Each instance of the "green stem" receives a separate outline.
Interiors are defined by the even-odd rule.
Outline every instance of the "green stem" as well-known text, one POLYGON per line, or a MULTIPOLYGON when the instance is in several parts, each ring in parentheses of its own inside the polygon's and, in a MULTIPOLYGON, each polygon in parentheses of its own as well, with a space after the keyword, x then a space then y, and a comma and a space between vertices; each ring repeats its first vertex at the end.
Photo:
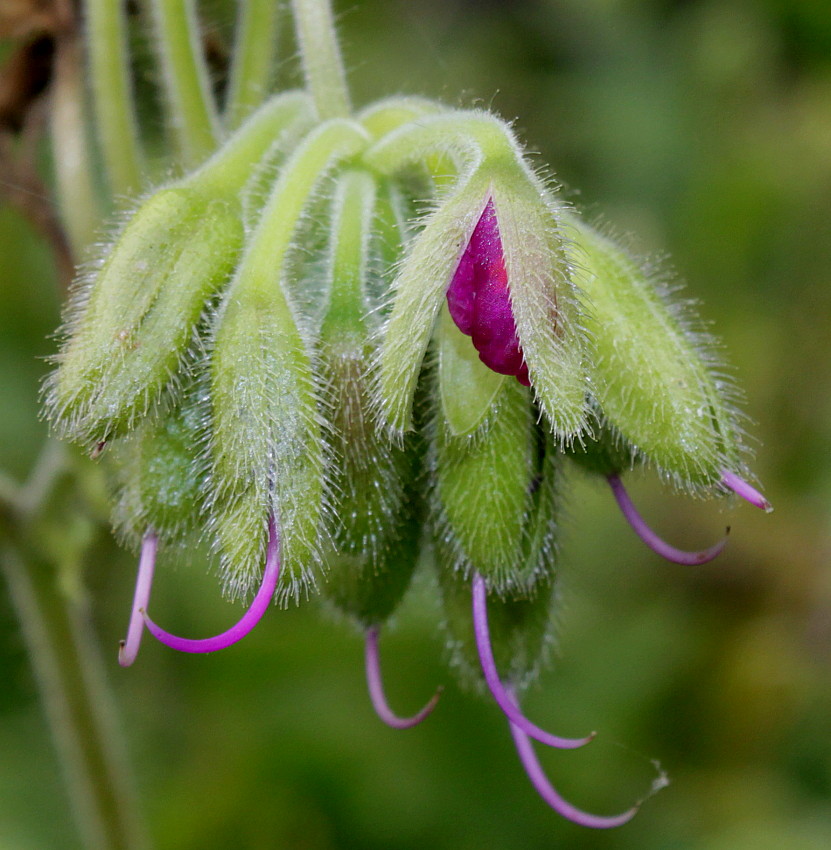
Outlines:
POLYGON ((269 92, 276 49, 278 5, 274 0, 239 0, 237 31, 234 48, 226 109, 226 122, 228 129, 234 129, 263 101, 269 92))
POLYGON ((141 187, 142 163, 134 99, 130 78, 124 3, 113 0, 86 0, 86 20, 89 72, 94 102, 95 121, 111 192, 115 195, 128 195, 141 187))
POLYGON ((32 664, 49 726, 53 735, 83 845, 90 850, 141 850, 149 846, 140 826, 137 804, 110 692, 106 684, 103 665, 91 625, 86 596, 80 580, 78 550, 57 566, 37 542, 44 535, 36 529, 39 517, 66 470, 64 449, 50 442, 29 484, 7 494, 12 501, 5 505, 0 533, 0 571, 5 576, 32 664))
POLYGON ((26 564, 8 547, 0 559, 33 665, 47 717, 59 754, 74 811, 86 848, 96 850, 136 850, 147 846, 140 833, 129 782, 125 778, 125 759, 115 734, 111 699, 103 680, 101 659, 89 630, 89 616, 81 599, 71 599, 60 585, 58 574, 43 564, 26 564))
POLYGON ((162 65, 169 120, 184 168, 190 168, 205 159, 216 147, 219 134, 219 123, 209 81, 209 77, 200 41, 199 26, 193 0, 151 0, 159 55, 162 65))
POLYGON ((307 87, 313 98, 321 120, 348 116, 351 110, 350 100, 330 3, 326 0, 291 0, 297 36, 307 87))
POLYGON ((224 145, 182 184, 197 187, 200 191, 231 195, 237 195, 251 175, 252 169, 275 145, 279 147, 281 141, 288 141, 311 125, 313 120, 313 107, 306 93, 299 91, 289 91, 274 96, 249 117, 224 145))
POLYGON ((52 85, 50 89, 50 132, 53 151, 56 191, 62 224, 73 253, 77 259, 93 241, 101 220, 101 208, 94 181, 87 128, 82 50, 75 26, 74 13, 69 3, 59 5, 61 25, 57 36, 52 85))

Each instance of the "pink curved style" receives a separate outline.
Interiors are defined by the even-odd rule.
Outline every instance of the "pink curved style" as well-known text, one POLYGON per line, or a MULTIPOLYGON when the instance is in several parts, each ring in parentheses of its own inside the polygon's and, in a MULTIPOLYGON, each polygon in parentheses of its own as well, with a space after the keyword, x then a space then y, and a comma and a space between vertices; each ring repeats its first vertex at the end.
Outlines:
POLYGON ((384 723, 392 728, 400 730, 411 728, 419 724, 431 714, 437 704, 443 689, 440 687, 422 709, 414 715, 403 718, 398 716, 390 709, 385 696, 380 668, 379 638, 380 628, 376 626, 368 629, 365 636, 365 659, 368 690, 374 710, 378 716, 384 723))
POLYGON ((510 721, 523 733, 548 746, 564 749, 575 749, 588 743, 593 739, 594 734, 578 739, 567 738, 556 736, 531 723, 520 711, 509 692, 500 679, 493 654, 489 631, 487 608, 487 592, 485 579, 477 572, 473 577, 472 588, 473 622, 477 648, 484 676, 489 689, 500 708, 510 721))

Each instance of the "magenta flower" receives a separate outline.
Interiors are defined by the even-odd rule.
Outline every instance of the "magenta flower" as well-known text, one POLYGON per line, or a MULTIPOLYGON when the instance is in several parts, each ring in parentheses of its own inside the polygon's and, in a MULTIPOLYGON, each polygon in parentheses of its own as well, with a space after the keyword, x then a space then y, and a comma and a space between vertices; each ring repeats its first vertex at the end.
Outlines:
POLYGON ((451 316, 460 330, 471 338, 482 362, 497 373, 515 376, 523 386, 531 386, 528 371, 519 341, 511 305, 508 277, 493 198, 489 198, 474 230, 454 274, 446 296, 451 316))

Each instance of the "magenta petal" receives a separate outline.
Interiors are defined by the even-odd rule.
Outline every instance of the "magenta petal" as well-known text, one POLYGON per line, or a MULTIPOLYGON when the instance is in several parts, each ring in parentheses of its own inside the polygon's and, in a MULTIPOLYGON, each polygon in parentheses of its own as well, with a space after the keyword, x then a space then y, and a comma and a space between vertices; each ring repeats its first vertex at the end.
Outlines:
POLYGON ((118 659, 120 666, 127 667, 135 661, 140 645, 144 627, 144 620, 143 613, 149 602, 157 551, 158 539, 153 531, 148 531, 144 537, 139 562, 137 578, 127 636, 126 640, 120 642, 118 659))
POLYGON ((402 718, 392 712, 389 707, 384 693, 380 669, 379 640, 380 627, 373 627, 367 630, 365 638, 365 651, 366 673, 369 694, 374 708, 380 719, 390 727, 401 730, 413 727, 421 723, 434 709, 439 699, 442 688, 437 689, 436 693, 418 713, 408 718, 402 718))
POLYGON ((274 594, 280 573, 280 553, 279 540, 275 521, 272 516, 269 521, 269 533, 266 562, 261 586, 247 611, 235 625, 221 634, 206 639, 186 639, 168 633, 153 622, 145 612, 144 617, 147 628, 159 641, 172 648, 183 652, 194 653, 203 653, 217 651, 228 647, 245 637, 258 623, 268 608, 274 594))
POLYGON ((547 804, 563 817, 581 826, 598 829, 612 828, 623 825, 633 818, 639 809, 638 805, 617 816, 600 816, 587 813, 575 807, 562 798, 547 778, 537 758, 528 735, 517 725, 511 722, 510 727, 521 762, 534 788, 547 804))
POLYGON ((572 749, 580 747, 590 742, 595 735, 577 739, 565 738, 553 735, 530 722, 521 712, 508 690, 502 683, 497 670, 490 640, 487 611, 487 594, 485 580, 480 574, 475 573, 472 585, 473 619, 475 639, 484 676, 492 695, 502 711, 515 726, 525 734, 546 745, 563 749, 572 749))
POLYGON ((687 551, 676 548, 667 543, 661 538, 649 527, 633 504, 619 476, 610 474, 607 478, 617 502, 625 518, 635 532, 648 547, 667 560, 681 565, 701 565, 713 560, 723 549, 727 541, 726 537, 718 543, 707 549, 699 551, 687 551))
POLYGON ((474 295, 475 263, 469 244, 457 267, 447 292, 447 298, 449 311, 455 323, 463 333, 469 336, 472 332, 474 295))
POLYGON ((733 491, 739 496, 747 501, 754 506, 766 512, 771 512, 773 508, 766 498, 757 490, 739 476, 727 470, 722 470, 722 484, 733 491))
POLYGON ((470 336, 482 362, 497 373, 516 376, 522 384, 529 385, 528 374, 519 342, 512 310, 502 244, 493 200, 489 199, 473 231, 448 288, 447 297, 449 310, 454 321, 463 333, 470 336))
POLYGON ((507 276, 504 269, 504 263, 500 263, 498 273, 494 272, 480 280, 474 303, 474 322, 472 332, 472 339, 481 359, 488 367, 501 374, 516 375, 523 364, 523 356, 519 346, 507 285, 507 276))

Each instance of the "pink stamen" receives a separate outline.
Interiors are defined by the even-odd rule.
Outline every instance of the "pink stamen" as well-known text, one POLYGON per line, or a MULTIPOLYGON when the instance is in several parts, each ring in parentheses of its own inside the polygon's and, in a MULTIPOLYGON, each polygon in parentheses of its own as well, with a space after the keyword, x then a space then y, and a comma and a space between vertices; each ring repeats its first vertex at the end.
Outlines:
POLYGON ((605 829, 620 826, 632 819, 639 809, 639 804, 617 816, 599 816, 582 811, 563 799, 550 782, 538 760, 529 737, 517 724, 510 722, 510 727, 521 762, 534 788, 542 798, 552 809, 565 818, 581 826, 597 829, 605 829))
MULTIPOLYGON (((635 507, 618 475, 608 475, 607 479, 622 513, 625 518, 635 532, 646 545, 659 555, 672 562, 684 565, 702 565, 712 560, 720 554, 727 542, 727 538, 707 549, 699 551, 687 551, 673 547, 657 535, 647 524, 635 507)), ((725 534, 729 534, 730 528, 728 527, 725 534)))
POLYGON ((365 652, 366 675, 369 693, 373 707, 380 719, 386 724, 392 728, 401 730, 411 728, 419 724, 431 714, 438 702, 443 688, 439 687, 436 692, 424 707, 416 714, 407 718, 402 718, 391 711, 385 697, 380 669, 379 636, 380 628, 376 626, 368 629, 366 633, 365 652))
POLYGON ((485 580, 480 574, 476 573, 473 578, 472 589, 474 633, 481 665, 490 692, 505 715, 521 732, 548 746, 564 749, 575 749, 588 743, 593 739, 594 734, 579 739, 565 738, 553 735, 530 722, 521 712, 511 695, 500 679, 493 654, 489 632, 487 608, 487 592, 485 580))
POLYGON ((727 470, 722 470, 722 484, 733 491, 739 496, 754 506, 766 512, 773 512, 773 507, 762 494, 743 479, 734 473, 727 470))
POLYGON ((203 653, 217 651, 228 647, 245 637, 258 623, 268 608, 274 595, 280 572, 280 545, 275 521, 272 516, 269 520, 269 532, 266 562, 261 586, 247 611, 237 623, 221 634, 203 639, 190 639, 178 637, 162 629, 152 621, 146 612, 142 610, 144 621, 148 629, 159 641, 176 650, 191 653, 203 653))
POLYGON ((120 641, 118 658, 119 664, 123 667, 128 667, 135 661, 140 645, 144 627, 143 611, 148 606, 153 578, 158 542, 158 538, 154 532, 148 530, 143 539, 139 562, 137 578, 127 636, 126 640, 120 641))

